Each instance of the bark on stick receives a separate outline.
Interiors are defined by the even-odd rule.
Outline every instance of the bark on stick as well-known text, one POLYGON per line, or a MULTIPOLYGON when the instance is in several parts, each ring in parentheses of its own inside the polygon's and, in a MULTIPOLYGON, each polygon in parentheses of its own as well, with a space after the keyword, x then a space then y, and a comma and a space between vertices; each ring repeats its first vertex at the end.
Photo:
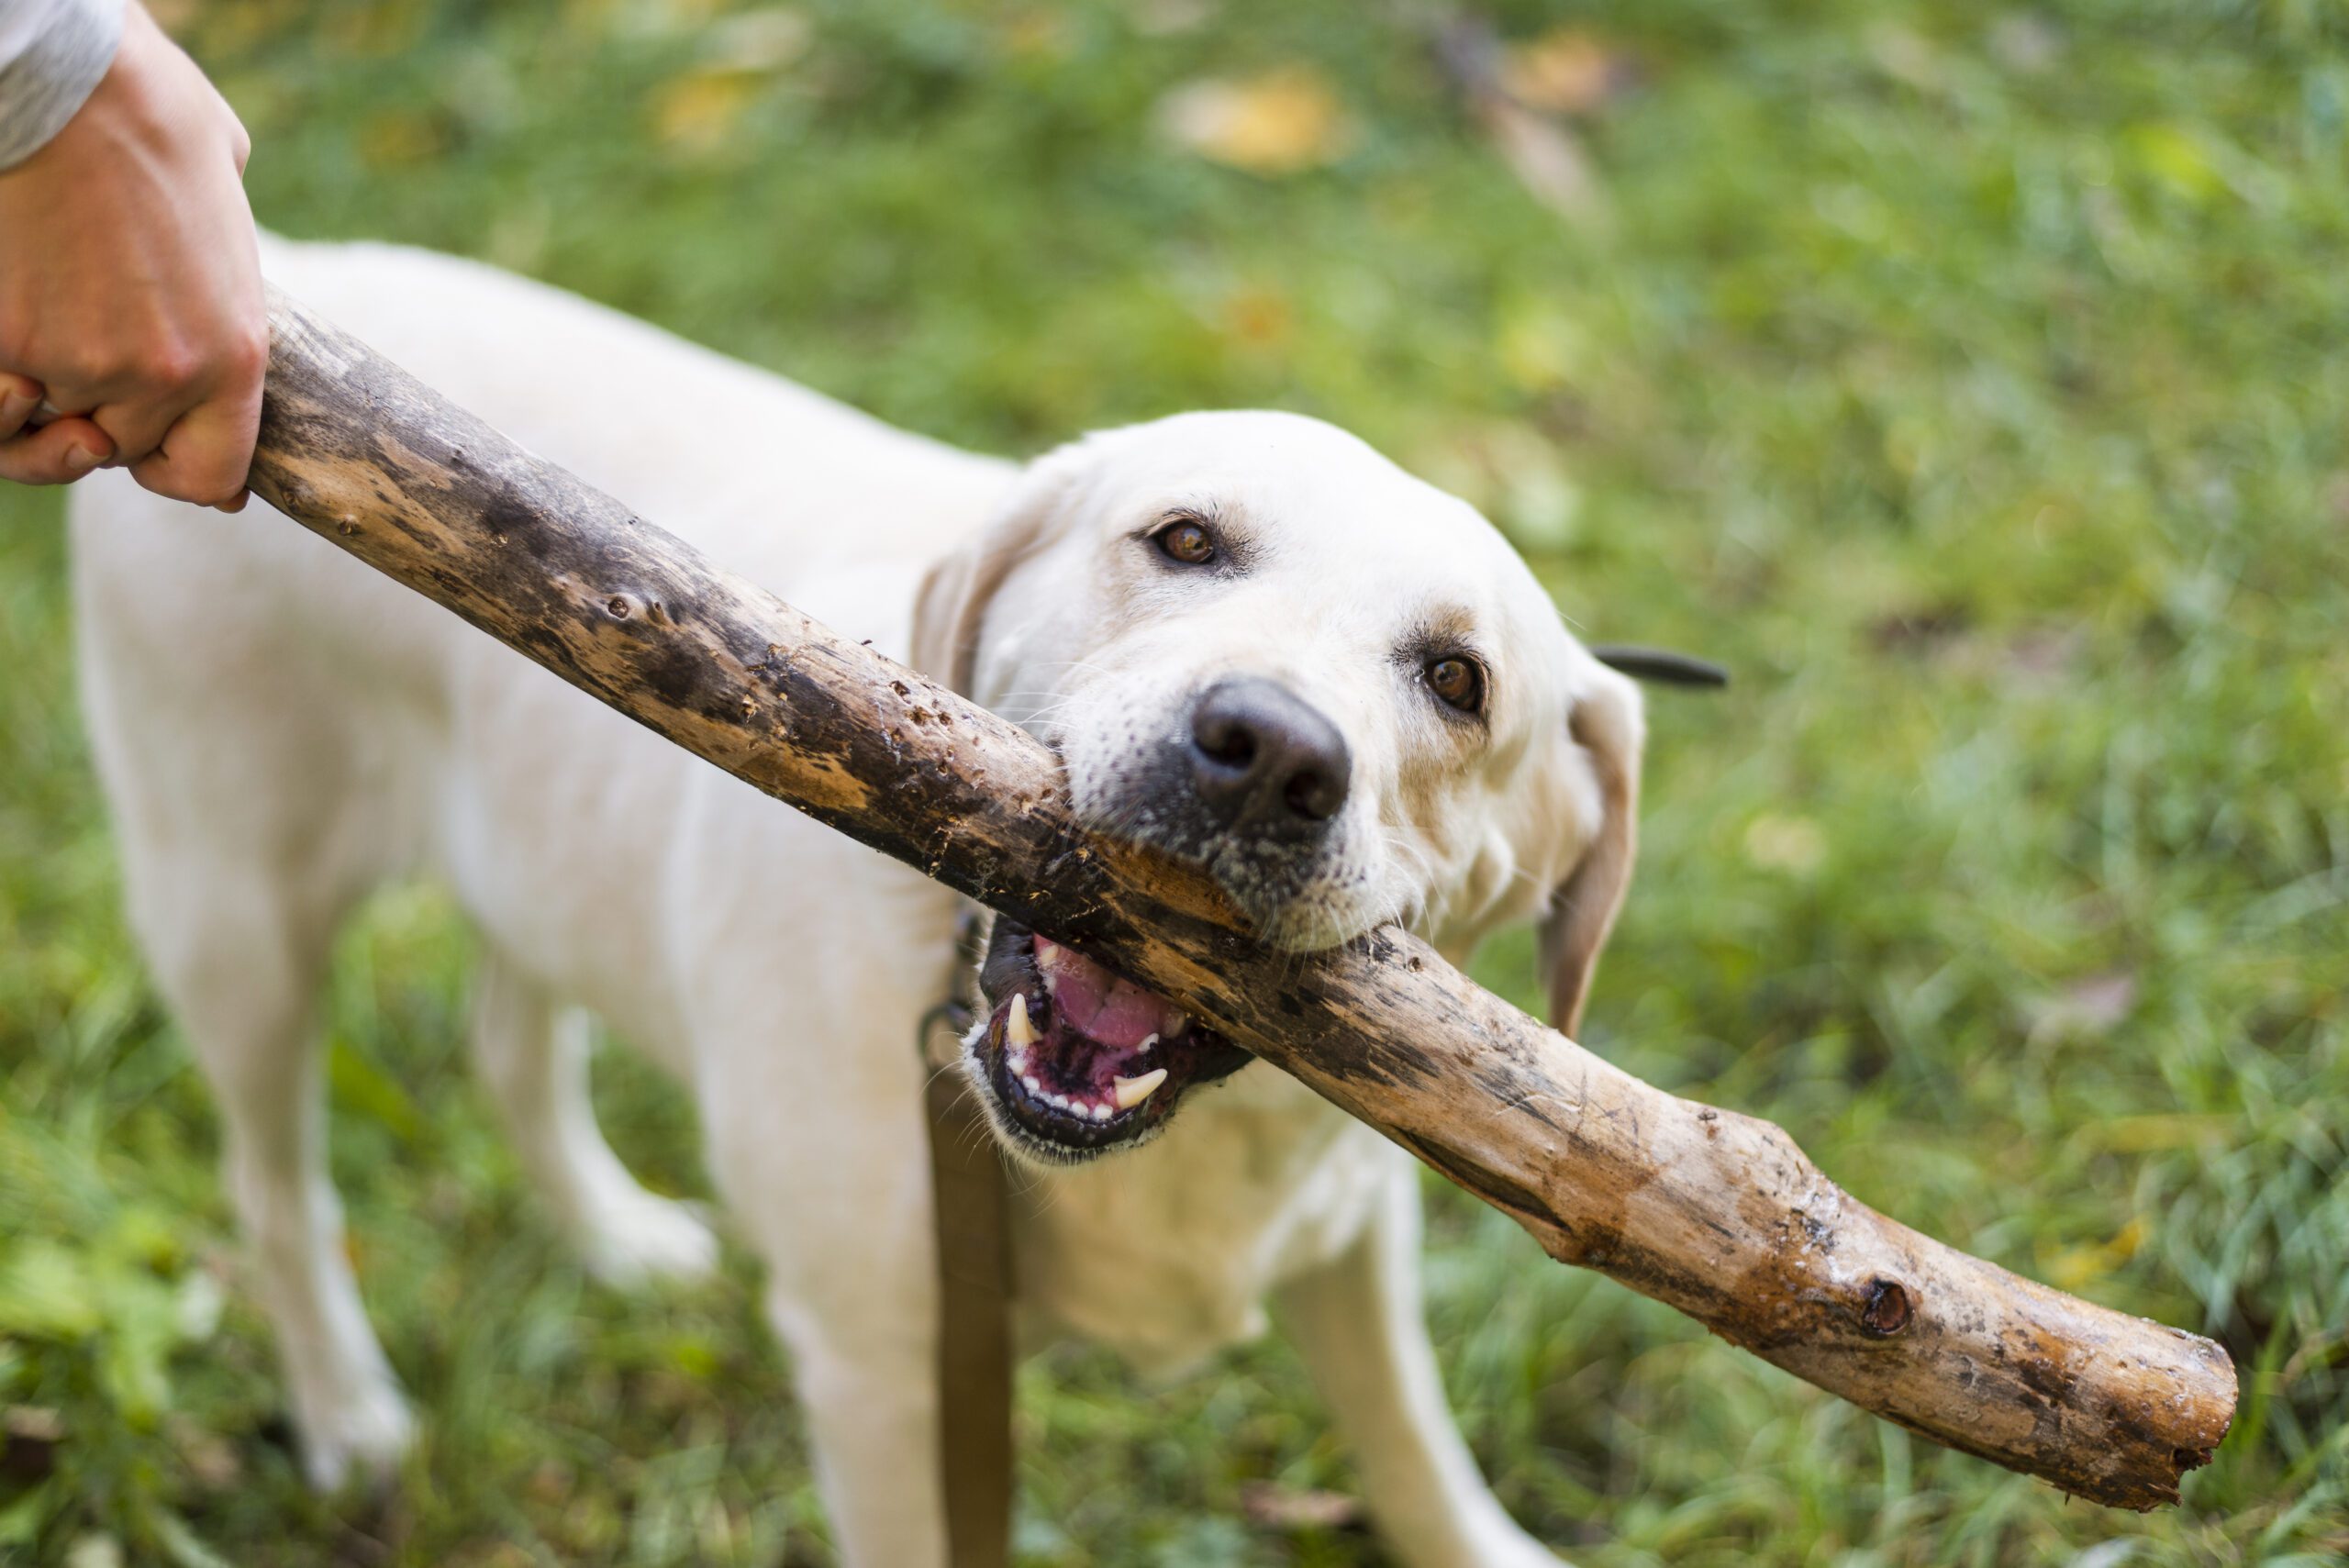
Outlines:
POLYGON ((2182 1473, 2206 1462, 2232 1422, 2237 1386, 2230 1358, 2210 1340, 2063 1295, 1909 1229, 1843 1194, 1774 1125, 1656 1091, 1474 984, 1421 942, 1392 927, 1307 962, 1259 949, 1214 888, 1176 863, 1092 836, 1070 816, 1052 754, 1019 728, 816 622, 496 432, 289 300, 274 296, 268 394, 251 487, 288 516, 677 744, 832 827, 1162 991, 1519 1221, 1553 1258, 1606 1273, 1782 1368, 1916 1432, 2103 1504, 2142 1510, 2176 1501, 2182 1473))

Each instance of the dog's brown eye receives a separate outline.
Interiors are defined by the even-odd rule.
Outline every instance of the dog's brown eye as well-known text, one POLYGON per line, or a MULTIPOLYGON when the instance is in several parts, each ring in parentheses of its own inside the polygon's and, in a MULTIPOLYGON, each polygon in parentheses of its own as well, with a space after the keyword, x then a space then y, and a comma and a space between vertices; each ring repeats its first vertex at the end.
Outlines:
POLYGON ((1481 710, 1484 699, 1484 681, 1480 667, 1472 660, 1456 656, 1448 656, 1432 661, 1425 667, 1424 677, 1431 689, 1446 704, 1464 712, 1473 714, 1481 710))
POLYGON ((1158 533, 1154 539, 1162 552, 1171 560, 1186 565, 1203 565, 1212 561, 1217 553, 1214 541, 1205 527, 1195 520, 1178 520, 1158 533))

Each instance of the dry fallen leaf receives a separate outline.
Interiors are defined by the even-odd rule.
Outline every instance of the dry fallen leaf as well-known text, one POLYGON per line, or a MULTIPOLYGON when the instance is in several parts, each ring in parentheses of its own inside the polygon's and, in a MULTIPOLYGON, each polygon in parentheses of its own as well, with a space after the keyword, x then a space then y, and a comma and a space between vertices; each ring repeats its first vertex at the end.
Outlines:
POLYGON ((1360 1500, 1348 1495, 1325 1490, 1287 1488, 1270 1482, 1252 1482, 1241 1487, 1241 1503, 1243 1517, 1260 1529, 1284 1531, 1351 1529, 1361 1526, 1364 1515, 1360 1500))
POLYGON ((1638 72, 1630 56, 1613 50, 1588 30, 1569 27, 1553 29, 1539 38, 1508 47, 1500 69, 1501 83, 1511 96, 1528 107, 1558 114, 1586 116, 1596 114, 1637 80, 1638 72))
POLYGON ((1590 95, 1612 90, 1599 77, 1612 79, 1613 66, 1594 66, 1585 35, 1569 31, 1550 35, 1551 42, 1508 48, 1487 22, 1463 17, 1442 29, 1438 39, 1439 59, 1471 111, 1517 179, 1533 198, 1560 215, 1593 227, 1607 221, 1603 192, 1576 135, 1564 121, 1564 105, 1598 102, 1590 95))
POLYGON ((1561 125, 1504 101, 1486 106, 1484 118, 1494 143, 1528 193, 1548 208, 1566 217, 1589 218, 1598 209, 1601 194, 1579 141, 1561 125))
POLYGON ((807 50, 813 39, 813 26, 805 13, 788 6, 773 6, 739 13, 714 24, 707 32, 704 56, 710 68, 751 72, 777 71, 796 61, 807 50))
POLYGON ((1160 122, 1179 145, 1214 161, 1263 175, 1285 175, 1327 165, 1351 150, 1356 129, 1323 75, 1309 68, 1291 65, 1243 80, 1201 79, 1176 88, 1160 104, 1160 122))
POLYGON ((1172 37, 1195 31, 1216 18, 1219 0, 1137 0, 1129 9, 1129 18, 1135 30, 1145 37, 1172 37))
POLYGON ((2040 998, 2024 1006, 2034 1040, 2078 1040, 2100 1039, 2108 1035, 2133 1011, 2139 994, 2139 979, 2132 971, 2118 970, 2076 980, 2053 997, 2040 998))

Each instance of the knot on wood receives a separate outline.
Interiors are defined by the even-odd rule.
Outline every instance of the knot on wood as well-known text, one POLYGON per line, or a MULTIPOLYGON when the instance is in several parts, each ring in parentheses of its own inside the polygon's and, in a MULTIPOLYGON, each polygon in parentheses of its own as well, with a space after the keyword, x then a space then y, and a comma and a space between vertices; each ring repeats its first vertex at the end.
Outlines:
POLYGON ((1866 1301, 1860 1315, 1860 1325, 1864 1332, 1874 1338, 1889 1338, 1901 1332, 1912 1320, 1913 1309, 1907 1291, 1898 1282, 1878 1278, 1868 1283, 1866 1301))

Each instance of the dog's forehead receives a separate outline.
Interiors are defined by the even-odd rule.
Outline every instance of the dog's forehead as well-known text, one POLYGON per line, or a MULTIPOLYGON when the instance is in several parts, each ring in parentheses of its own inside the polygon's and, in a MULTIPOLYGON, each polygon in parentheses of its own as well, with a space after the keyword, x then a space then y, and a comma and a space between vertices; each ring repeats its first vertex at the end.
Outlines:
POLYGON ((1114 532, 1168 510, 1193 509, 1225 523, 1265 570, 1343 568, 1352 584, 1392 584, 1414 600, 1453 598, 1466 613, 1522 614, 1548 604, 1521 562, 1488 521, 1465 503, 1408 473, 1358 438, 1317 419, 1292 414, 1253 411, 1181 415, 1122 431, 1098 473, 1112 493, 1101 521, 1114 532))

